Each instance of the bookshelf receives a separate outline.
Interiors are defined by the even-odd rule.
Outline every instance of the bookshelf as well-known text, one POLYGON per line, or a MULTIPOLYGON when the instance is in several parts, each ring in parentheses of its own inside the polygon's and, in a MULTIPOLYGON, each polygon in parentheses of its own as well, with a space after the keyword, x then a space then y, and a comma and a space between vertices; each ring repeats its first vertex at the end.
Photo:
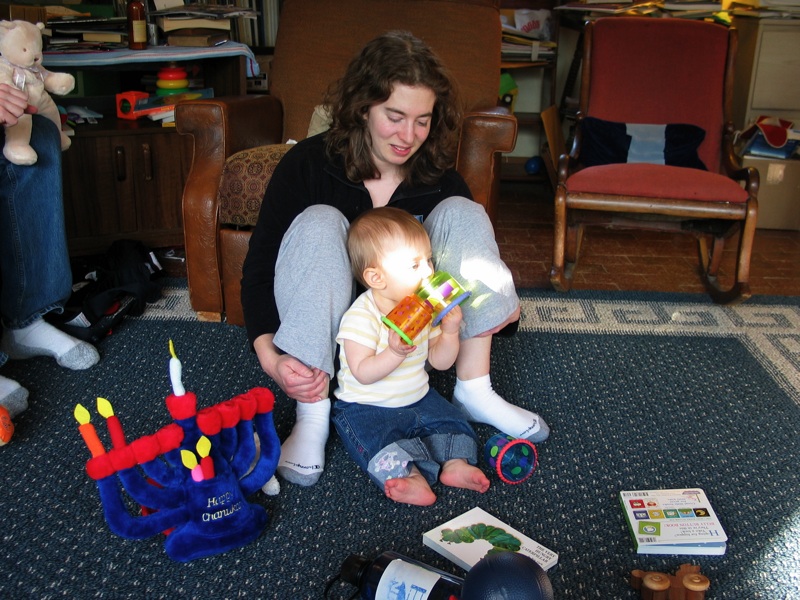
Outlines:
POLYGON ((551 14, 551 31, 550 40, 556 44, 555 55, 535 61, 501 60, 501 70, 510 74, 518 84, 518 93, 514 113, 517 119, 519 132, 517 146, 513 152, 503 156, 501 171, 501 179, 505 181, 539 182, 548 176, 543 167, 540 172, 534 175, 527 174, 524 164, 532 157, 540 154, 540 147, 544 140, 541 116, 541 111, 554 104, 556 100, 558 46, 559 40, 559 21, 557 11, 552 10, 556 3, 552 0, 501 0, 501 14, 505 16, 510 23, 514 23, 513 12, 518 9, 549 10, 551 14))

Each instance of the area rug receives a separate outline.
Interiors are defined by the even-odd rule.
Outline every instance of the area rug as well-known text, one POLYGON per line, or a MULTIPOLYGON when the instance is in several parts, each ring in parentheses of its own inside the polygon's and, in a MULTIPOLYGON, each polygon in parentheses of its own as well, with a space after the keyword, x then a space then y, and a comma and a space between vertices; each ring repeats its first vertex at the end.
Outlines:
MULTIPOLYGON (((15 439, 0 451, 0 510, 3 525, 0 552, 0 598, 319 598, 350 553, 372 558, 390 549, 463 578, 464 571, 422 544, 422 533, 477 505, 560 555, 558 565, 548 572, 557 598, 638 599, 628 582, 631 569, 673 572, 683 563, 696 564, 712 583, 707 599, 800 598, 800 474, 800 301, 795 298, 755 298, 735 308, 718 307, 700 295, 522 291, 522 324, 516 336, 494 340, 493 385, 502 395, 542 414, 553 429, 549 440, 538 445, 539 466, 529 480, 509 486, 492 474, 490 491, 482 495, 436 485, 437 503, 425 508, 398 505, 385 498, 353 463, 334 434, 328 443, 326 472, 317 485, 307 488, 283 483, 280 495, 269 497, 259 492, 249 499, 263 506, 271 517, 265 533, 249 545, 215 556, 181 564, 166 557, 162 534, 134 542, 112 534, 105 522, 96 487, 84 469, 89 455, 72 413, 77 402, 90 406, 98 395, 110 399, 130 438, 150 434, 170 422, 163 400, 170 390, 168 341, 172 339, 183 364, 184 383, 205 407, 260 385, 276 391, 275 423, 280 438, 287 436, 293 421, 293 406, 260 370, 241 327, 196 322, 180 280, 169 281, 162 298, 140 318, 130 319, 99 345, 102 362, 84 373, 67 372, 45 358, 6 364, 2 371, 31 390, 30 409, 18 418, 15 439), (730 538, 724 556, 636 555, 617 499, 620 490, 703 487, 730 538)), ((452 392, 454 372, 435 373, 431 381, 445 396, 452 392)), ((338 581, 331 586, 329 598, 347 598, 356 590, 338 581)), ((475 425, 483 441, 496 432, 486 425, 475 425)))

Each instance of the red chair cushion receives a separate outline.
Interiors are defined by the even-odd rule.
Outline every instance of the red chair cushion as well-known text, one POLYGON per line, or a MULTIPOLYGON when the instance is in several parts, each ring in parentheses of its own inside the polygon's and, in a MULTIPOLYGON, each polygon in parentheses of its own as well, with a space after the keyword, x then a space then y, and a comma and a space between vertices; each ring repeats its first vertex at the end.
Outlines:
POLYGON ((614 164, 589 167, 575 173, 567 179, 566 186, 569 194, 581 193, 659 198, 687 199, 700 201, 744 203, 748 198, 748 192, 735 181, 723 175, 690 168, 637 163, 635 164, 614 164))

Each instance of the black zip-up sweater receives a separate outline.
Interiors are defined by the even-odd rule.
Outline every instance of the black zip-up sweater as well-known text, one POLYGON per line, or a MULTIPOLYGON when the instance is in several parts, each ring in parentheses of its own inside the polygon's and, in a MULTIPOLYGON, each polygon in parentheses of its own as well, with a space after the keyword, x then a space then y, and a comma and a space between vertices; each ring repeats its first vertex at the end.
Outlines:
MULTIPOLYGON (((355 183, 347 179, 341 160, 329 161, 325 154, 325 133, 301 141, 289 150, 277 166, 265 193, 257 224, 251 237, 248 254, 244 263, 241 295, 247 332, 251 344, 260 335, 277 332, 280 322, 273 292, 275 268, 279 247, 285 233, 296 216, 309 206, 323 204, 338 208, 351 223, 359 214, 373 207, 371 197, 362 182, 355 183)), ((452 168, 444 173, 439 183, 433 186, 412 186, 401 184, 390 199, 389 205, 405 210, 424 219, 439 202, 452 196, 472 197, 465 180, 452 168)))

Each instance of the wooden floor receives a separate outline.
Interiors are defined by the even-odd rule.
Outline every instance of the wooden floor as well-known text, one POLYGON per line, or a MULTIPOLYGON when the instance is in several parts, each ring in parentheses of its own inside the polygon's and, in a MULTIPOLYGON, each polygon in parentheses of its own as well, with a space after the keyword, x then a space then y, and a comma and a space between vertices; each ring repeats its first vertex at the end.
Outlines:
MULTIPOLYGON (((656 232, 610 231, 598 228, 587 228, 581 256, 575 272, 573 289, 655 291, 704 293, 704 288, 699 277, 696 242, 693 236, 656 232)), ((549 273, 552 256, 553 199, 550 184, 504 183, 497 216, 496 235, 502 256, 513 272, 518 288, 550 288, 549 273)), ((750 277, 751 290, 754 295, 800 295, 800 232, 759 229, 756 234, 750 277)), ((735 238, 726 246, 720 280, 727 283, 734 267, 736 242, 735 238)))

